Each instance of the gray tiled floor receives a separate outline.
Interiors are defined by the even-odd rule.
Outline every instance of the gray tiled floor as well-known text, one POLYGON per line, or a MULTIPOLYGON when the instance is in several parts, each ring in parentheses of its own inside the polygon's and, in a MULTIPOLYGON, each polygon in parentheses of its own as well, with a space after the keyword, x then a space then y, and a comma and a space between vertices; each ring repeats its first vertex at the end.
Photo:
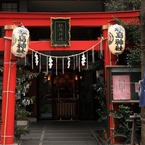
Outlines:
POLYGON ((96 139, 93 133, 92 132, 98 129, 102 129, 101 124, 98 125, 95 121, 47 121, 49 122, 45 122, 31 123, 29 127, 31 131, 30 134, 26 135, 27 136, 22 136, 22 140, 21 145, 96 145, 98 144, 96 139))

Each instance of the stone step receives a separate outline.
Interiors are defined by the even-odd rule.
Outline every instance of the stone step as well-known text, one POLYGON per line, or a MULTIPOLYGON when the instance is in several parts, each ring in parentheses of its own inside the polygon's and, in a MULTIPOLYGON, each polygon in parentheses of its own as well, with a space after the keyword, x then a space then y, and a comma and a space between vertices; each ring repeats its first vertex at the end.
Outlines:
POLYGON ((92 137, 92 134, 90 133, 60 133, 62 134, 58 133, 45 133, 45 137, 92 137))
POLYGON ((98 145, 98 143, 92 131, 90 130, 96 130, 98 126, 97 125, 93 127, 88 123, 84 123, 77 121, 79 122, 59 122, 41 123, 31 124, 29 127, 31 131, 30 130, 30 134, 23 136, 22 135, 22 140, 21 145, 98 145))
MULTIPOLYGON (((45 141, 41 144, 44 145, 100 145, 95 141, 88 141, 90 142, 82 141, 70 141, 72 142, 68 141, 45 141)), ((23 145, 39 145, 40 143, 41 142, 33 141, 24 141, 20 144, 23 145)))

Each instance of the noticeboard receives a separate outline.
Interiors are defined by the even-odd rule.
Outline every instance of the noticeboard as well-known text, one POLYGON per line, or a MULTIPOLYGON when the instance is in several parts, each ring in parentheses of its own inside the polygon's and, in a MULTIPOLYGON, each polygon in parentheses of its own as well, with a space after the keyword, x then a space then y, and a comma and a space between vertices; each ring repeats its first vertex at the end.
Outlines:
POLYGON ((141 69, 139 68, 131 68, 123 66, 117 66, 115 67, 107 67, 107 78, 108 84, 107 88, 110 100, 110 101, 119 102, 128 102, 138 101, 139 99, 139 94, 138 96, 139 88, 139 83, 138 83, 141 78, 141 69))

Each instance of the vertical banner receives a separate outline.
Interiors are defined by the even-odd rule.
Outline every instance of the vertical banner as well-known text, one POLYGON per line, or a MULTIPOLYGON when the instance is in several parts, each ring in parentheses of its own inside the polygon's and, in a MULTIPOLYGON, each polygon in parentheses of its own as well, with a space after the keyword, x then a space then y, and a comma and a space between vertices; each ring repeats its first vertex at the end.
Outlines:
POLYGON ((51 46, 54 47, 65 47, 70 46, 70 31, 71 29, 70 24, 70 20, 69 16, 68 18, 56 18, 52 17, 51 20, 51 46))

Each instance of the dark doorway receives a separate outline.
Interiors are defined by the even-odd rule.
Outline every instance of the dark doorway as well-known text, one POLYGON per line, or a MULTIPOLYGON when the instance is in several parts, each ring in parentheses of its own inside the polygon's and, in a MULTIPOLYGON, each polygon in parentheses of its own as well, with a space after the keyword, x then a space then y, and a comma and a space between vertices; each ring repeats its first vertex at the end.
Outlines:
POLYGON ((37 101, 38 107, 38 120, 51 119, 59 120, 64 119, 62 120, 69 119, 78 119, 79 110, 78 107, 79 109, 78 103, 79 105, 79 99, 77 95, 77 82, 75 78, 75 73, 72 71, 70 71, 65 73, 59 72, 58 75, 57 75, 51 72, 49 74, 41 73, 39 76, 38 82, 39 86, 38 91, 38 97, 37 101))
POLYGON ((38 105, 38 120, 42 120, 46 119, 49 120, 47 119, 52 119, 53 116, 52 103, 53 105, 52 101, 53 103, 52 99, 53 101, 52 96, 52 84, 50 78, 49 80, 49 76, 47 76, 43 73, 42 72, 39 76, 38 81, 38 86, 39 84, 38 91, 37 103, 38 105))
POLYGON ((85 70, 80 72, 71 70, 67 71, 64 72, 66 73, 59 72, 58 75, 52 72, 46 75, 45 73, 41 73, 39 76, 39 80, 38 99, 38 120, 42 120, 47 119, 47 120, 51 119, 58 120, 76 120, 80 119, 82 120, 84 119, 91 120, 95 118, 94 112, 95 112, 94 96, 93 91, 93 87, 92 87, 95 80, 94 77, 94 72, 92 71, 87 71, 85 70))
POLYGON ((77 83, 75 79, 75 74, 76 73, 68 71, 70 72, 65 72, 64 74, 62 73, 58 73, 60 74, 56 76, 56 75, 54 76, 53 85, 53 102, 54 118, 57 119, 66 119, 73 120, 78 119, 79 109, 78 111, 79 105, 79 99, 77 95, 77 88, 76 90, 77 83))
POLYGON ((80 110, 80 119, 83 120, 85 119, 90 120, 95 119, 95 111, 94 96, 93 85, 94 81, 96 81, 93 76, 94 76, 94 72, 92 71, 82 71, 80 74, 79 88, 80 104, 79 102, 80 108, 79 106, 80 110))

